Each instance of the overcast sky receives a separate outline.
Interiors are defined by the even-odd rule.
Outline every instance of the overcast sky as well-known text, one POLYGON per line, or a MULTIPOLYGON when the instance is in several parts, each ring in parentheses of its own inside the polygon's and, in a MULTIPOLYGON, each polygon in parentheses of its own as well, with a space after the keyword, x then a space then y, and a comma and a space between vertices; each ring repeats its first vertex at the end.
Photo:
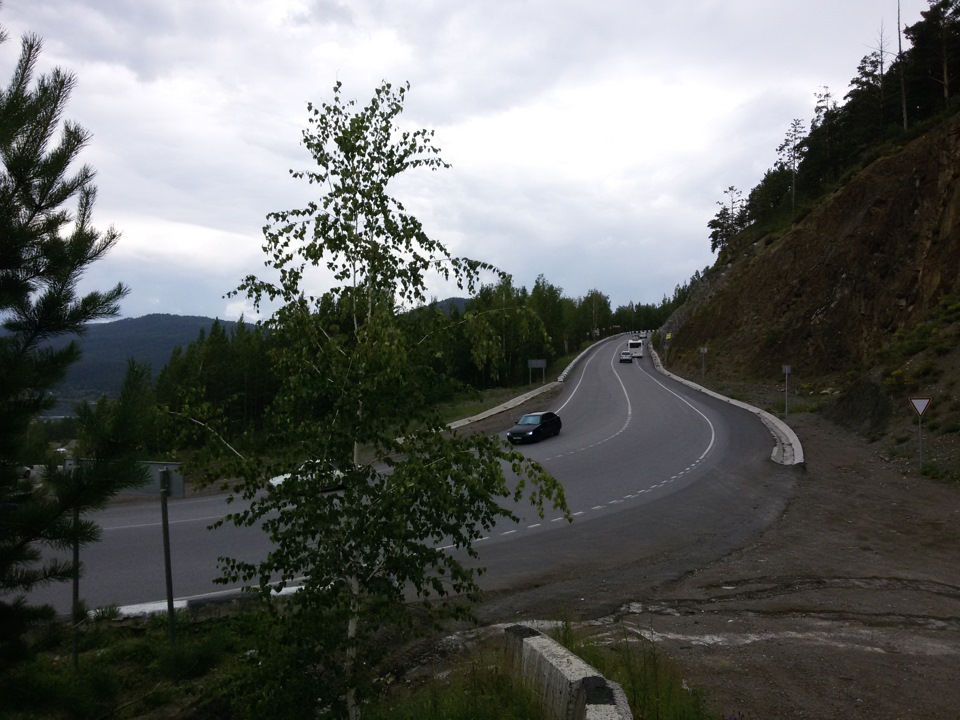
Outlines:
MULTIPOLYGON (((43 37, 42 70, 58 65, 79 78, 65 116, 84 125, 94 137, 81 159, 98 170, 95 225, 120 229, 122 238, 112 253, 89 270, 83 289, 106 289, 121 280, 133 289, 123 303, 124 318, 158 312, 234 319, 249 307, 224 297, 246 274, 262 272, 261 230, 267 213, 302 206, 311 188, 290 178, 288 169, 310 169, 312 159, 300 144, 307 102, 322 103, 339 79, 345 97, 365 102, 382 80, 412 83, 402 121, 408 128, 431 127, 450 170, 412 174, 395 193, 450 252, 493 263, 530 290, 540 273, 574 299, 597 287, 616 305, 657 302, 713 261, 706 225, 730 184, 748 192, 771 166, 793 117, 808 123, 821 85, 842 101, 861 58, 880 45, 881 27, 889 53, 897 50, 897 0, 883 0, 262 0, 3 0, 0 18, 10 37, 0 48, 0 83, 8 84, 24 31, 43 37)), ((930 3, 925 0, 901 0, 902 24, 914 24, 930 3)), ((431 292, 441 298, 457 292, 438 284, 431 292)))

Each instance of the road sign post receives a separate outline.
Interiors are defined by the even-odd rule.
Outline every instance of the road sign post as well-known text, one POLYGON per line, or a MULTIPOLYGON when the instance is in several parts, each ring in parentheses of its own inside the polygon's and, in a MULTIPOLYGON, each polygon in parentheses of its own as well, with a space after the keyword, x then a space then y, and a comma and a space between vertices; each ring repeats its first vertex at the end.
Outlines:
POLYGON ((922 417, 931 403, 931 398, 927 397, 918 397, 916 398, 910 398, 910 402, 918 417, 919 454, 920 470, 923 471, 923 447, 922 424, 922 417))
POLYGON ((704 346, 699 349, 701 355, 702 361, 702 378, 705 378, 705 358, 707 351, 707 347, 704 346))
POLYGON ((532 359, 528 361, 528 378, 529 384, 532 384, 532 369, 542 369, 542 379, 541 384, 545 383, 545 369, 547 365, 547 361, 544 359, 532 359))
POLYGON ((169 479, 170 471, 166 466, 160 469, 160 484, 161 520, 165 576, 167 607, 169 641, 172 648, 176 643, 176 621, 174 607, 170 542, 168 508, 167 501, 169 493, 169 479))
POLYGON ((791 365, 783 365, 782 369, 785 376, 785 409, 784 418, 788 417, 789 377, 792 370, 791 365))

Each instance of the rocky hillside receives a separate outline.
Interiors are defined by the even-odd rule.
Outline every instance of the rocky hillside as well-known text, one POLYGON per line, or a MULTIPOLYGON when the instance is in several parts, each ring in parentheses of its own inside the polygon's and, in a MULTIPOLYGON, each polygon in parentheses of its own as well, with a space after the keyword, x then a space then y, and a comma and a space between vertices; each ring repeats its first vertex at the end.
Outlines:
POLYGON ((930 409, 948 441, 960 435, 960 402, 953 396, 960 373, 960 183, 960 119, 953 118, 894 152, 872 162, 787 231, 776 236, 750 237, 749 231, 723 249, 715 266, 692 291, 690 300, 671 319, 665 329, 673 334, 666 355, 669 364, 694 376, 702 373, 701 347, 707 347, 707 380, 783 384, 782 365, 792 366, 791 384, 803 395, 835 398, 823 408, 848 424, 877 437, 917 424, 907 397, 926 394, 934 399, 930 409))

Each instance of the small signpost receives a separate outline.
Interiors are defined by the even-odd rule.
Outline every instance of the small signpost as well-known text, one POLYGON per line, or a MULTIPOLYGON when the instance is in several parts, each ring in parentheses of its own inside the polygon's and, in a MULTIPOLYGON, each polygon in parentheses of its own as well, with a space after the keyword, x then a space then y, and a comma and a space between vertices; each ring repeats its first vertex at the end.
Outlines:
POLYGON ((705 377, 705 357, 707 353, 707 347, 704 346, 699 349, 701 355, 702 361, 702 378, 705 377))
POLYGON ((164 466, 160 471, 161 526, 162 534, 167 602, 168 628, 169 641, 172 648, 176 646, 176 619, 174 605, 170 542, 168 509, 169 481, 170 470, 164 466))
POLYGON ((788 399, 789 376, 792 370, 791 365, 787 364, 782 366, 782 370, 785 376, 785 411, 784 418, 788 417, 788 399))
POLYGON ((923 448, 922 425, 922 417, 928 408, 931 402, 931 398, 927 397, 917 397, 915 398, 910 398, 910 402, 918 417, 919 447, 920 468, 922 473, 923 465, 923 448))
POLYGON ((545 382, 545 369, 548 362, 544 359, 532 359, 528 361, 528 374, 529 384, 532 384, 532 369, 542 369, 542 383, 545 382))

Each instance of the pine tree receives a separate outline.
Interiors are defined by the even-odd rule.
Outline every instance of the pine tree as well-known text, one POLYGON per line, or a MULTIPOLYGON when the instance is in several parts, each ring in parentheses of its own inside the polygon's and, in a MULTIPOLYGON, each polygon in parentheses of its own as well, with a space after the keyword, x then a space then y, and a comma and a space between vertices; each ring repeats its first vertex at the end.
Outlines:
POLYGON ((4 333, 0 338, 0 668, 22 648, 21 637, 31 622, 45 615, 42 610, 28 607, 24 595, 39 584, 72 578, 74 563, 43 558, 43 547, 62 548, 96 539, 95 525, 74 521, 75 516, 104 502, 126 483, 122 474, 107 473, 89 482, 51 471, 42 486, 20 473, 24 443, 31 422, 52 403, 51 390, 81 354, 75 341, 57 350, 45 344, 53 338, 81 334, 89 321, 116 316, 127 290, 121 283, 108 291, 77 295, 77 284, 83 272, 114 245, 119 237, 116 231, 99 232, 90 225, 95 196, 94 171, 85 165, 72 175, 69 169, 89 140, 89 133, 76 123, 60 121, 76 77, 59 69, 34 77, 42 40, 30 33, 22 39, 21 54, 8 87, 0 89, 0 320, 4 333), (76 201, 75 214, 63 208, 76 201))

